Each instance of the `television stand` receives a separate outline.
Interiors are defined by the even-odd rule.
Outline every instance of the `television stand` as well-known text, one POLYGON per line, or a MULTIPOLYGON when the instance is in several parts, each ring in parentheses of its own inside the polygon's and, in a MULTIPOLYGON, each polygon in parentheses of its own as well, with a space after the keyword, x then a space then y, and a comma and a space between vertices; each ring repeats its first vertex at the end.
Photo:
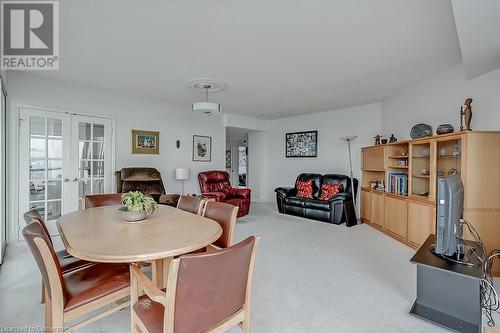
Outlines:
MULTIPOLYGON (((410 311, 412 315, 458 332, 469 333, 480 333, 482 329, 481 303, 480 284, 483 276, 482 266, 474 255, 470 256, 470 261, 475 264, 471 266, 455 263, 432 253, 428 250, 435 241, 435 236, 431 234, 410 261, 417 265, 417 297, 410 311)), ((479 250, 479 245, 475 242, 470 241, 469 243, 474 249, 479 250)))
POLYGON ((475 248, 461 242, 455 254, 451 256, 448 256, 443 254, 439 254, 435 252, 435 244, 431 244, 430 248, 429 248, 431 252, 435 255, 451 262, 468 266, 473 266, 479 263, 474 253, 476 251, 475 248))

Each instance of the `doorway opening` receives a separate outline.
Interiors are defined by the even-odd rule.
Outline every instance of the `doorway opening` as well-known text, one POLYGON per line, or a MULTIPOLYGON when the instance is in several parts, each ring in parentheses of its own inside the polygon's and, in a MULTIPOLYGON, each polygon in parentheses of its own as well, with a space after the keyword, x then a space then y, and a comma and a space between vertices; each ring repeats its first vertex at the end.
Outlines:
POLYGON ((226 127, 226 170, 230 175, 231 183, 233 187, 245 188, 248 187, 249 172, 248 163, 249 156, 248 155, 248 136, 249 130, 235 127, 226 127))

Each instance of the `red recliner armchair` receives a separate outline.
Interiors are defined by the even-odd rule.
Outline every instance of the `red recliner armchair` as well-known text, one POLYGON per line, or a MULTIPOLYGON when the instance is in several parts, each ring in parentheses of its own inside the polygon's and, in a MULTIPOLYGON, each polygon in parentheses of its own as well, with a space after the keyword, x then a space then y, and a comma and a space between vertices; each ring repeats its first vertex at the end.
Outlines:
POLYGON ((225 202, 239 207, 238 213, 237 217, 241 217, 249 213, 251 197, 251 189, 242 189, 232 188, 230 182, 228 173, 224 171, 206 171, 198 173, 198 177, 201 194, 204 196, 215 198, 217 202, 225 202))

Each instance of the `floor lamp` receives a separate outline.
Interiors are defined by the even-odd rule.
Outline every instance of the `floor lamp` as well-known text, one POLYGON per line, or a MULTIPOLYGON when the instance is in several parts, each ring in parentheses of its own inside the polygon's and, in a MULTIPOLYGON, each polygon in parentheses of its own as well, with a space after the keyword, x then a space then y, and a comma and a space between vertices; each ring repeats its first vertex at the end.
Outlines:
POLYGON ((179 168, 175 169, 175 176, 176 180, 181 180, 182 182, 182 195, 184 195, 184 184, 185 180, 189 179, 190 175, 190 170, 187 168, 179 168))
POLYGON ((356 221, 356 224, 358 220, 357 215, 357 209, 356 198, 355 194, 356 190, 354 187, 353 174, 352 162, 351 151, 351 142, 355 140, 359 136, 345 136, 340 138, 342 141, 347 142, 348 148, 349 161, 350 169, 351 189, 353 197, 354 209, 356 221))

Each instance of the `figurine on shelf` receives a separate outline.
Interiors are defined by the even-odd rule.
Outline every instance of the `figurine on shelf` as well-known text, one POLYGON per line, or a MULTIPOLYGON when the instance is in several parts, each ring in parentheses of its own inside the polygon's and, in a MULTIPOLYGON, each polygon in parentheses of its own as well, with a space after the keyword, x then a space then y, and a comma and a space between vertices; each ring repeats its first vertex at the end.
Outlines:
POLYGON ((402 149, 399 154, 402 156, 407 156, 408 153, 407 152, 405 149, 402 149))
POLYGON ((389 143, 393 143, 397 142, 397 138, 393 135, 395 134, 391 134, 391 137, 389 139, 389 143))
POLYGON ((379 135, 377 135, 374 137, 375 141, 375 145, 380 145, 381 143, 381 136, 379 135))
POLYGON ((460 130, 463 131, 470 131, 472 130, 470 126, 471 125, 472 115, 472 109, 471 104, 473 100, 472 98, 467 98, 465 102, 464 106, 461 106, 461 112, 460 110, 461 119, 461 123, 460 130), (465 117, 465 130, 463 126, 463 125, 464 119, 465 117))

